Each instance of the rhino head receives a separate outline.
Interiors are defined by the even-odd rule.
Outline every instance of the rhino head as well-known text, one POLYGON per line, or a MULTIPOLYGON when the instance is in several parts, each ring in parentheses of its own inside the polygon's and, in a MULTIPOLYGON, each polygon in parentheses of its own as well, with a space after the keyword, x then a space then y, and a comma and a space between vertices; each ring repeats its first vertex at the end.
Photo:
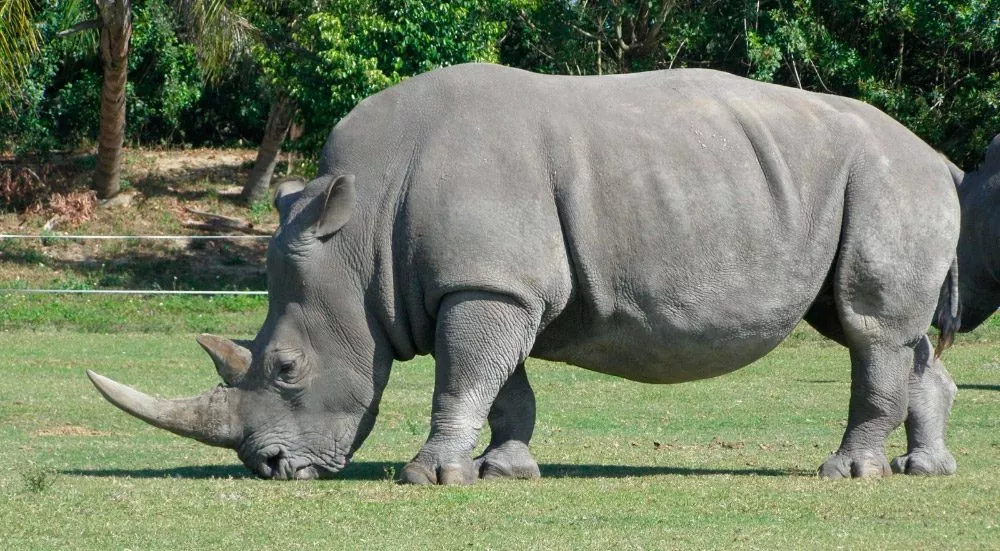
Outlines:
POLYGON ((276 200, 282 222, 270 243, 267 256, 269 297, 267 318, 253 341, 236 342, 205 334, 197 339, 213 360, 224 384, 197 397, 172 400, 156 399, 92 372, 87 374, 104 397, 124 411, 155 426, 212 445, 235 449, 245 465, 263 478, 308 479, 332 475, 342 469, 372 429, 393 356, 380 325, 369 316, 365 305, 363 243, 341 230, 352 220, 355 204, 354 176, 320 177, 304 187, 301 182, 281 185, 276 200))

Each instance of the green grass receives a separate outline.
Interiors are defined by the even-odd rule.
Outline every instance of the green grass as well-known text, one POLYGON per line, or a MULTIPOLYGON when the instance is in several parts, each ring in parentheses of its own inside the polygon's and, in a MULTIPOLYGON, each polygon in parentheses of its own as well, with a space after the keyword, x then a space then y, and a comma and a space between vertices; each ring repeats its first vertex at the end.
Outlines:
POLYGON ((230 335, 253 335, 263 322, 267 308, 266 296, 223 295, 219 296, 187 296, 165 295, 157 296, 109 295, 41 295, 0 292, 0 332, 19 330, 50 331, 56 329, 92 333, 174 333, 178 332, 193 333, 209 332, 230 335))
MULTIPOLYGON (((284 549, 651 549, 998 548, 1000 538, 1000 329, 990 326, 960 339, 945 359, 961 388, 949 429, 949 443, 959 462, 959 474, 945 478, 892 477, 881 480, 824 482, 814 470, 838 444, 845 423, 849 375, 846 351, 803 329, 763 361, 726 377, 674 386, 642 385, 552 363, 531 362, 528 370, 538 397, 538 423, 532 445, 545 477, 537 482, 485 482, 462 488, 405 487, 389 481, 419 448, 428 428, 433 366, 427 357, 395 366, 375 431, 345 473, 331 481, 279 482, 251 479, 232 451, 208 447, 144 425, 107 404, 88 382, 83 371, 90 368, 159 396, 177 396, 197 393, 217 383, 211 363, 185 329, 200 306, 186 306, 166 316, 171 332, 110 335, 80 331, 31 331, 18 324, 0 333, 4 360, 0 392, 0 549, 194 549, 275 546, 284 549)), ((899 430, 888 443, 888 455, 900 454, 906 445, 899 430)))

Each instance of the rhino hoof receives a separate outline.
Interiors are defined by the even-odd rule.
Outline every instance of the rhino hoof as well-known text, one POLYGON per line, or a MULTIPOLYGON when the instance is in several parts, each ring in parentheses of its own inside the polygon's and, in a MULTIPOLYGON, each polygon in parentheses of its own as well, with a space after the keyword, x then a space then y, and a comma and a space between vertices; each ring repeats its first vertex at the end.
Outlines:
POLYGON ((488 449, 479 457, 475 461, 475 466, 480 478, 485 479, 501 478, 524 479, 535 479, 540 478, 541 474, 538 466, 525 444, 518 442, 509 442, 495 448, 488 449))
POLYGON ((957 469, 957 465, 953 456, 947 449, 935 450, 918 450, 893 458, 891 465, 893 472, 904 474, 933 476, 938 475, 953 475, 957 469))
POLYGON ((888 476, 892 474, 888 463, 883 455, 870 452, 860 452, 852 454, 846 454, 839 451, 832 455, 820 466, 818 474, 824 478, 830 479, 853 478, 866 478, 888 476))
POLYGON ((402 471, 399 482, 405 484, 429 485, 430 484, 451 485, 472 484, 477 480, 470 459, 463 462, 453 462, 434 467, 415 460, 407 464, 402 471))

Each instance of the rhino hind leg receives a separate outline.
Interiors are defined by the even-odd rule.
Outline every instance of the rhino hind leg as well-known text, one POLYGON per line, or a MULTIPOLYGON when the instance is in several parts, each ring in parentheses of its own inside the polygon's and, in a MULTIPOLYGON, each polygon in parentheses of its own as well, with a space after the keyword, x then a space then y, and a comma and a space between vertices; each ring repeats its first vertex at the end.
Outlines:
POLYGON ((935 159, 887 165, 878 140, 862 144, 861 158, 848 180, 841 242, 832 282, 837 313, 850 351, 851 365, 851 391, 847 427, 839 449, 820 467, 819 474, 827 478, 883 476, 892 472, 885 454, 885 438, 906 419, 910 394, 910 379, 918 349, 925 345, 925 333, 937 305, 941 286, 950 267, 958 234, 957 204, 936 190, 950 189, 951 179, 935 159), (910 193, 908 182, 916 182, 935 193, 910 193), (925 228, 926 220, 936 220, 936 232, 927 232, 925 228))
POLYGON ((911 348, 904 345, 879 344, 867 347, 855 346, 851 347, 852 371, 852 382, 847 427, 839 449, 820 466, 819 475, 825 478, 860 478, 886 476, 892 473, 884 451, 885 438, 905 419, 907 398, 906 372, 912 363, 913 352, 911 348))
POLYGON ((491 441, 483 454, 476 458, 474 463, 480 479, 497 478, 535 479, 540 477, 540 470, 529 450, 528 444, 533 433, 535 422, 535 399, 522 362, 501 389, 489 412, 488 419, 491 430, 491 441))
POLYGON ((893 471, 898 473, 932 475, 953 475, 957 468, 955 459, 945 445, 944 432, 957 389, 956 385, 940 360, 933 357, 930 341, 926 338, 917 346, 914 368, 909 377, 909 394, 908 415, 905 423, 908 445, 907 453, 895 458, 891 464, 893 471))
MULTIPOLYGON (((517 301, 502 295, 480 292, 461 292, 446 295, 439 308, 435 341, 435 383, 430 434, 420 451, 402 470, 401 482, 419 484, 471 484, 480 477, 471 454, 493 405, 504 386, 526 358, 533 344, 540 318, 517 301)), ((498 448, 494 456, 499 460, 516 445, 511 443, 502 453, 498 448)), ((507 433, 524 437, 523 424, 519 432, 507 433)), ((515 429, 518 423, 512 422, 510 426, 515 429)))

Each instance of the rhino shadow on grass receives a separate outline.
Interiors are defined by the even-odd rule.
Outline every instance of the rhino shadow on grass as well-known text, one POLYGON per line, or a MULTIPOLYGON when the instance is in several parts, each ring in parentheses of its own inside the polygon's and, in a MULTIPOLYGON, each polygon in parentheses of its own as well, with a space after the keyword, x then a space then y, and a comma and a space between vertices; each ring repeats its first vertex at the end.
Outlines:
MULTIPOLYGON (((242 465, 234 464, 230 465, 211 465, 189 466, 155 469, 67 469, 59 472, 68 476, 116 477, 146 479, 167 478, 198 479, 256 479, 261 477, 245 469, 242 465)), ((361 481, 384 480, 401 471, 404 466, 402 462, 362 462, 353 462, 351 467, 338 476, 338 480, 356 480, 361 481)))
MULTIPOLYGON (((814 476, 813 470, 793 469, 766 469, 758 468, 736 469, 711 469, 662 466, 646 466, 544 463, 539 465, 541 475, 547 478, 616 478, 676 475, 685 476, 765 476, 770 477, 793 476, 814 476)), ((158 469, 64 469, 60 474, 71 476, 114 477, 150 479, 161 478, 210 479, 216 478, 249 479, 258 477, 239 465, 205 465, 158 469)), ((353 463, 338 476, 338 480, 351 480, 362 481, 383 480, 402 470, 405 465, 400 462, 362 462, 353 463)))
POLYGON ((958 384, 958 389, 971 390, 1000 391, 1000 385, 978 384, 958 384))

